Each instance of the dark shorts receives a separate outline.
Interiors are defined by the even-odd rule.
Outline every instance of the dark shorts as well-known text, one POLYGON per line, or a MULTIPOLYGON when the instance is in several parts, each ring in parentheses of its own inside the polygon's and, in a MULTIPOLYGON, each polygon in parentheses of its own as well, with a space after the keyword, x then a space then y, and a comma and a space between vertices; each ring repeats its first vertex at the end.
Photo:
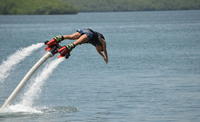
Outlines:
POLYGON ((86 34, 88 38, 88 40, 92 40, 94 36, 94 33, 92 32, 88 29, 78 29, 77 32, 79 32, 81 35, 86 34))
POLYGON ((101 44, 98 38, 98 33, 90 29, 80 29, 76 31, 79 32, 81 35, 86 34, 88 38, 88 42, 86 43, 89 43, 93 45, 94 46, 101 45, 101 44))

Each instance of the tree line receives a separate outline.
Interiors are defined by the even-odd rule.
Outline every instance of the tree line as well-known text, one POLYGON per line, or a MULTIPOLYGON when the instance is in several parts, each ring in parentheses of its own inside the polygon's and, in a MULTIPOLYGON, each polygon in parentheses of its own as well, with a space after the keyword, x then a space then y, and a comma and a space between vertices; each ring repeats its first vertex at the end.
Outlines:
POLYGON ((187 10, 196 9, 200 9, 200 0, 64 0, 72 4, 79 9, 79 11, 87 11, 91 12, 96 11, 142 11, 165 10, 187 10))
POLYGON ((115 11, 144 11, 165 10, 183 10, 200 9, 200 0, 0 0, 0 14, 75 14, 79 12, 96 12, 115 11))
POLYGON ((0 0, 0 14, 24 14, 28 15, 39 14, 74 14, 78 12, 76 8, 72 5, 66 2, 67 1, 57 0, 0 0))

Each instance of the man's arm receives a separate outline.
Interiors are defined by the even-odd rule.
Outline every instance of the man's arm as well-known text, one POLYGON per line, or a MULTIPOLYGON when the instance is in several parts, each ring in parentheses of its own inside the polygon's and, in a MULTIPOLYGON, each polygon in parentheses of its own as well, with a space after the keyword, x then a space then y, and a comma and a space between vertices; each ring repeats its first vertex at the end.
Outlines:
POLYGON ((104 40, 103 51, 104 49, 104 54, 106 62, 107 64, 108 62, 108 57, 106 45, 105 41, 104 40))
POLYGON ((108 63, 108 61, 106 57, 102 51, 100 50, 98 49, 100 48, 96 48, 97 52, 101 55, 106 63, 108 63))
POLYGON ((100 40, 102 44, 101 48, 96 47, 97 51, 103 58, 106 63, 108 63, 108 56, 106 47, 106 43, 105 40, 101 39, 103 40, 100 40))

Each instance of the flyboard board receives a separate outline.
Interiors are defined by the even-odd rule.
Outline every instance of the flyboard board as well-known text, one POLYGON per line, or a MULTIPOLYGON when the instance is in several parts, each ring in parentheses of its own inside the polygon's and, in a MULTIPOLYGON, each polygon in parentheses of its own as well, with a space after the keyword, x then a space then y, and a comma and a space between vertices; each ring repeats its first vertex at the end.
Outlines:
POLYGON ((20 91, 25 85, 25 84, 31 77, 40 66, 51 57, 55 55, 56 53, 60 53, 59 58, 64 57, 68 57, 69 55, 69 50, 66 50, 68 49, 64 47, 66 46, 61 46, 60 47, 59 42, 58 42, 54 39, 53 39, 49 41, 44 42, 47 47, 45 49, 47 52, 43 57, 39 59, 37 63, 30 69, 19 83, 17 86, 10 95, 5 101, 3 105, 1 106, 0 111, 6 107, 15 99, 17 95, 20 91))

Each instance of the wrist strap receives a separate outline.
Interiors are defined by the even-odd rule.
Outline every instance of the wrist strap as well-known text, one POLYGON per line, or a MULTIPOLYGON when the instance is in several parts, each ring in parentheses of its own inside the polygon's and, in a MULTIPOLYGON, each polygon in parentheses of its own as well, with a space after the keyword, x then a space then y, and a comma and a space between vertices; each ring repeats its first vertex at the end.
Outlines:
POLYGON ((75 48, 76 45, 75 45, 72 43, 65 46, 70 50, 73 50, 71 49, 75 48))

